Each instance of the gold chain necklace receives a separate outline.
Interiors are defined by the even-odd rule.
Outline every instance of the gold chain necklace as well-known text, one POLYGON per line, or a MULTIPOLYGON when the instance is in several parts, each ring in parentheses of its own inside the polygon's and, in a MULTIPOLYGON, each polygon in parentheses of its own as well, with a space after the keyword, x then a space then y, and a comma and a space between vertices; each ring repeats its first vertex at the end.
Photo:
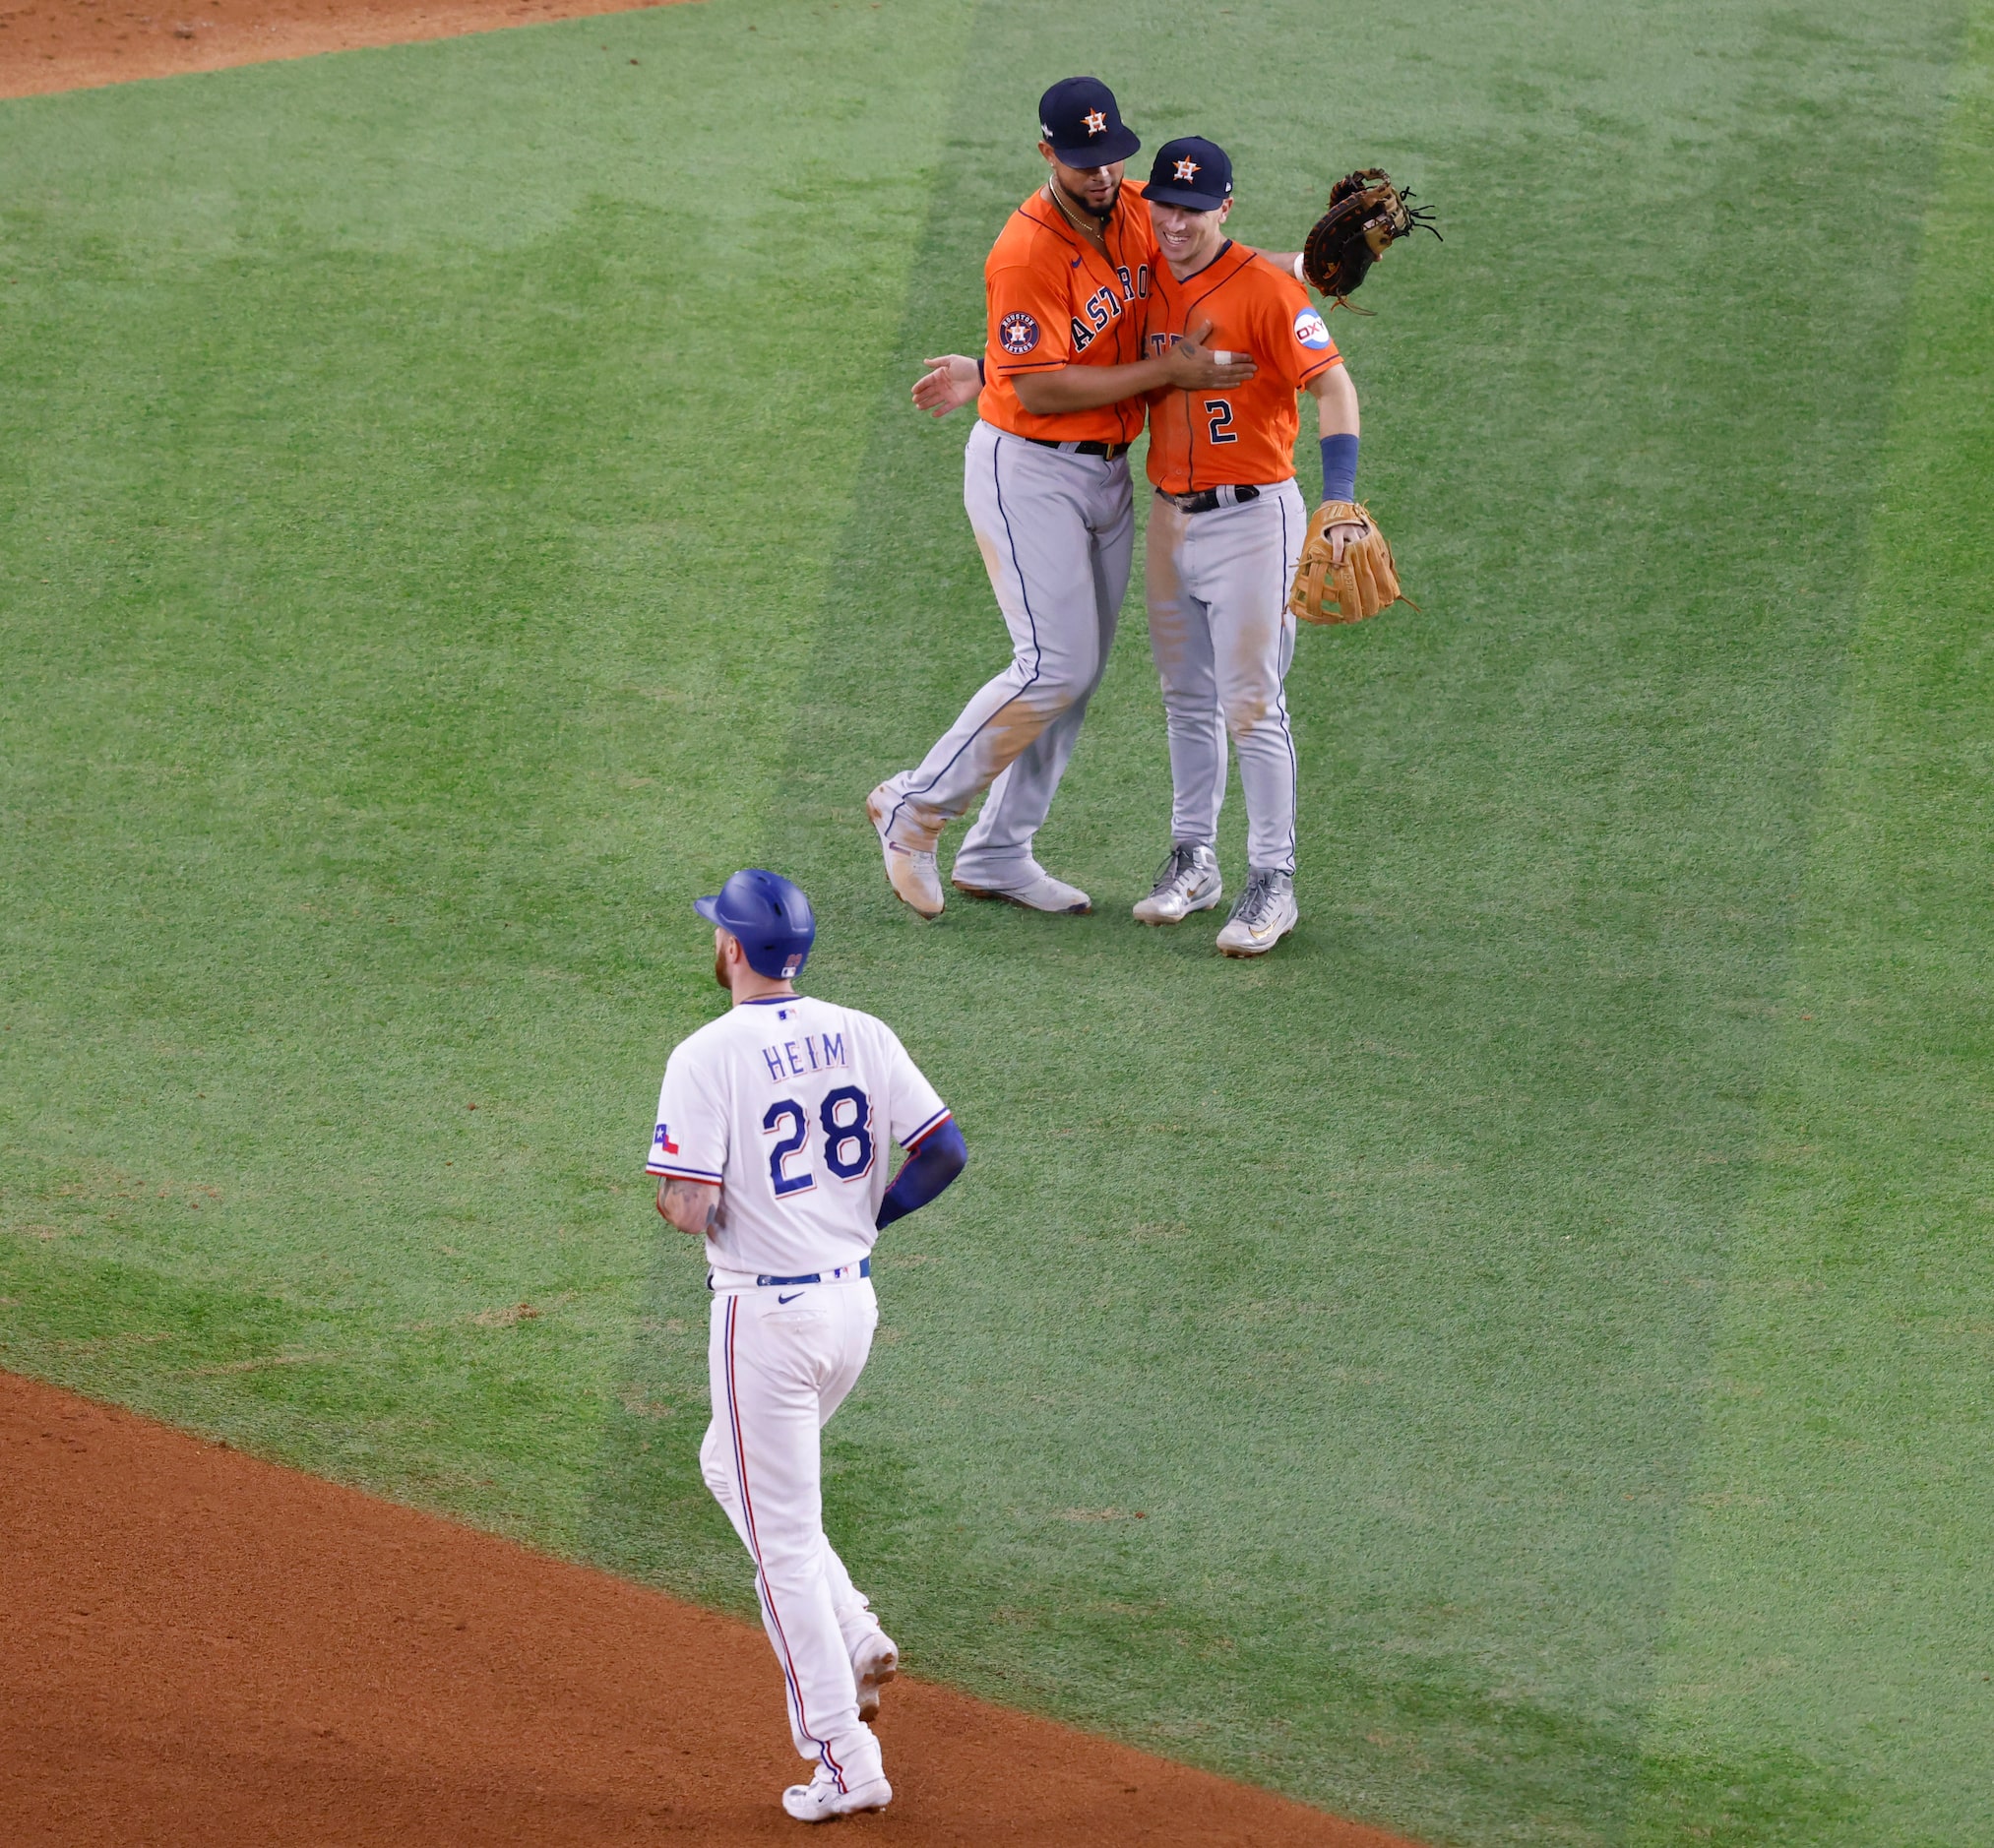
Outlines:
POLYGON ((1071 225, 1093 245, 1105 260, 1107 255, 1104 224, 1088 214, 1089 222, 1084 222, 1067 201, 1065 194, 1056 179, 1048 180, 1047 187, 1056 207, 1071 225))

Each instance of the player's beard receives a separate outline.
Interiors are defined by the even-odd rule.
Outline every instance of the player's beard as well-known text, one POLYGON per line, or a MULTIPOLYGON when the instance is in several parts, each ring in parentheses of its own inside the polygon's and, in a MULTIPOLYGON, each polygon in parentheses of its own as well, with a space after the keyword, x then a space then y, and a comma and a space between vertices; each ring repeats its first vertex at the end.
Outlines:
POLYGON ((714 977, 718 986, 731 993, 731 984, 727 974, 726 967, 722 952, 717 947, 714 963, 714 977))
POLYGON ((1093 219, 1103 228, 1113 215, 1118 199, 1118 193, 1111 193, 1105 205, 1096 209, 1083 197, 1077 197, 1064 186, 1055 174, 1052 179, 1052 185, 1062 202, 1075 213, 1093 219))

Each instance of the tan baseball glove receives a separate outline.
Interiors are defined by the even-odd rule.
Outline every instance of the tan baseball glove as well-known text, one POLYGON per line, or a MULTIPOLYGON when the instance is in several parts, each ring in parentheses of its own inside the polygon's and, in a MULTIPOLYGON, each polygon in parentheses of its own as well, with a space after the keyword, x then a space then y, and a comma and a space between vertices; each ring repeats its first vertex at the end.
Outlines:
POLYGON ((1319 624, 1344 624, 1368 619, 1402 598, 1392 548, 1364 507, 1349 501, 1327 501, 1312 517, 1291 586, 1288 607, 1298 619, 1319 624), (1363 529, 1346 540, 1340 562, 1336 561, 1332 527, 1357 525, 1363 529))

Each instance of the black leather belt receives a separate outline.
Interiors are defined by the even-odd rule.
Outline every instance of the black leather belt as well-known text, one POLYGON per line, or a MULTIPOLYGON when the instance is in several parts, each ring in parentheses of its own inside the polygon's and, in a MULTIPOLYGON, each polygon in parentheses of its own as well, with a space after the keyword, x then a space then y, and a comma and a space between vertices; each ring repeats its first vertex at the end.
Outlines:
POLYGON ((1063 452, 1099 458, 1111 461, 1126 455, 1132 446, 1125 443, 1112 444, 1095 441, 1062 443, 1048 439, 1026 438, 1035 445, 1063 452))
POLYGON ((1158 489, 1157 495, 1184 513, 1193 514, 1213 511, 1222 506, 1251 502, 1258 499, 1262 491, 1258 486, 1244 485, 1228 489, 1215 488, 1182 495, 1170 494, 1158 489), (1230 501, 1220 497, 1229 492, 1230 501))

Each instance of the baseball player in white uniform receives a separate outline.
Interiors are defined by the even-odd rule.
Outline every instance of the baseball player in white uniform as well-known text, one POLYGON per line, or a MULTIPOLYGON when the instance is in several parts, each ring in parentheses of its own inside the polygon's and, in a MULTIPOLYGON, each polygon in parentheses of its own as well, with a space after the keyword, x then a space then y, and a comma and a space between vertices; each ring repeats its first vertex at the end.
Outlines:
POLYGON ((709 1352, 713 1417, 701 1448, 702 1474, 753 1559, 764 1624, 783 1676, 792 1740, 814 1776, 783 1791, 784 1811, 807 1823, 886 1807, 893 1795, 870 1725, 899 1654, 822 1530, 820 1432, 860 1377, 878 1319, 869 1259, 879 1229, 929 1201, 960 1174, 967 1155, 950 1112, 887 1025, 869 1015, 795 993, 816 931, 808 900, 792 883, 765 870, 745 870, 694 907, 715 926, 716 974, 734 1006, 676 1046, 666 1067, 647 1172, 659 1177, 658 1211, 679 1230, 704 1239, 713 1298, 709 1352), (890 1187, 885 1140, 908 1151, 890 1187))

